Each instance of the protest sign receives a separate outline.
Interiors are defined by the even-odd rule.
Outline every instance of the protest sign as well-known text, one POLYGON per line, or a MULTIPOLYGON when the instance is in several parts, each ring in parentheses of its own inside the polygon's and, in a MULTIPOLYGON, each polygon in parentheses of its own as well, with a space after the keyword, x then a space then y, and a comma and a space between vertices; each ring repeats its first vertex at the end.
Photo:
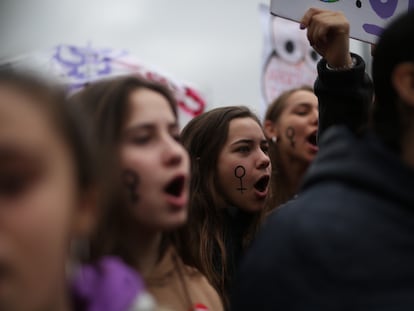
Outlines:
POLYGON ((410 9, 414 9, 414 0, 323 0, 271 0, 271 14, 299 22, 306 11, 311 7, 320 8, 337 11, 342 11, 350 22, 351 27, 350 36, 355 39, 371 43, 375 43, 385 26, 393 19, 400 14, 410 9))
POLYGON ((127 75, 136 75, 152 81, 158 82, 167 86, 173 93, 177 101, 180 124, 184 125, 194 117, 204 112, 206 106, 206 102, 203 96, 193 85, 183 82, 140 60, 125 50, 110 48, 97 48, 90 45, 83 46, 60 44, 48 50, 35 52, 19 57, 11 62, 15 66, 28 67, 41 73, 51 74, 56 77, 60 78, 60 82, 67 87, 69 95, 81 89, 86 85, 95 81, 112 77, 127 75))
POLYGON ((278 17, 273 16, 269 14, 269 6, 261 3, 260 8, 261 21, 264 35, 261 78, 262 102, 260 110, 260 115, 262 116, 271 102, 275 99, 283 92, 290 89, 304 85, 313 86, 317 73, 316 65, 320 57, 310 45, 306 36, 306 32, 299 29, 297 23, 278 17))

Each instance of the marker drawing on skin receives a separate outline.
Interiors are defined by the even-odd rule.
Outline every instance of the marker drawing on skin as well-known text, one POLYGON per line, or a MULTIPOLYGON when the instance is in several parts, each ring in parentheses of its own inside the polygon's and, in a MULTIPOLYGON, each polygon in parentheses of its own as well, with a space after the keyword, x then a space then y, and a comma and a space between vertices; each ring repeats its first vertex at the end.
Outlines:
POLYGON ((290 142, 292 148, 295 148, 295 139, 294 141, 295 135, 295 131, 293 127, 288 127, 286 130, 286 136, 290 142))
POLYGON ((245 168, 242 166, 240 165, 235 168, 234 173, 235 177, 239 179, 240 183, 240 187, 236 189, 239 191, 243 194, 243 191, 248 189, 246 188, 244 188, 243 185, 242 178, 245 176, 246 172, 245 168))
POLYGON ((137 173, 132 170, 128 169, 127 169, 123 171, 122 175, 122 179, 125 185, 129 192, 129 198, 132 204, 137 202, 139 198, 137 192, 137 187, 139 183, 139 178, 137 174, 137 173))

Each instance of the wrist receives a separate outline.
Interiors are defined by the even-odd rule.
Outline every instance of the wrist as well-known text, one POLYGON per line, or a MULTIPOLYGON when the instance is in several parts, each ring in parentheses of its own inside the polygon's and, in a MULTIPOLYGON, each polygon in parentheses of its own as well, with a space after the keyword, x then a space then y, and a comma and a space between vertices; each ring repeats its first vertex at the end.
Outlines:
POLYGON ((349 60, 345 65, 330 65, 327 61, 326 63, 326 67, 328 70, 335 71, 344 71, 352 69, 357 64, 357 60, 355 57, 351 57, 350 55, 349 60))

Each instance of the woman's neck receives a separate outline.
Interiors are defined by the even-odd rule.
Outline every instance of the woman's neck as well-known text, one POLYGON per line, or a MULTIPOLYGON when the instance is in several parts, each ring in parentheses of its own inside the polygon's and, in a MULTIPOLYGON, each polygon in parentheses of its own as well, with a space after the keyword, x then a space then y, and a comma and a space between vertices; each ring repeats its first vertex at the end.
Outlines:
POLYGON ((291 189, 291 193, 297 193, 302 182, 305 174, 309 166, 309 163, 295 159, 292 158, 287 155, 281 156, 281 169, 283 170, 283 174, 286 179, 286 183, 288 184, 288 188, 291 189))
POLYGON ((141 275, 145 278, 149 276, 153 271, 157 264, 160 258, 160 251, 162 239, 162 232, 155 232, 140 230, 135 230, 133 235, 131 235, 131 244, 130 250, 133 255, 133 267, 138 270, 141 275))

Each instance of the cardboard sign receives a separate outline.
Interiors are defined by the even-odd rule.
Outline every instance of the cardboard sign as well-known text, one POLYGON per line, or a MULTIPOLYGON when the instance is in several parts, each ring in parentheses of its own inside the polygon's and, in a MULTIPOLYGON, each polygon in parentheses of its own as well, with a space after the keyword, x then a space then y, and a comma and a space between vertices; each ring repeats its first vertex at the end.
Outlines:
POLYGON ((350 22, 351 27, 350 36, 355 39, 371 43, 375 43, 378 37, 389 22, 401 13, 414 8, 414 0, 305 0, 271 0, 271 14, 299 22, 307 9, 312 7, 326 9, 336 11, 342 11, 350 22))

